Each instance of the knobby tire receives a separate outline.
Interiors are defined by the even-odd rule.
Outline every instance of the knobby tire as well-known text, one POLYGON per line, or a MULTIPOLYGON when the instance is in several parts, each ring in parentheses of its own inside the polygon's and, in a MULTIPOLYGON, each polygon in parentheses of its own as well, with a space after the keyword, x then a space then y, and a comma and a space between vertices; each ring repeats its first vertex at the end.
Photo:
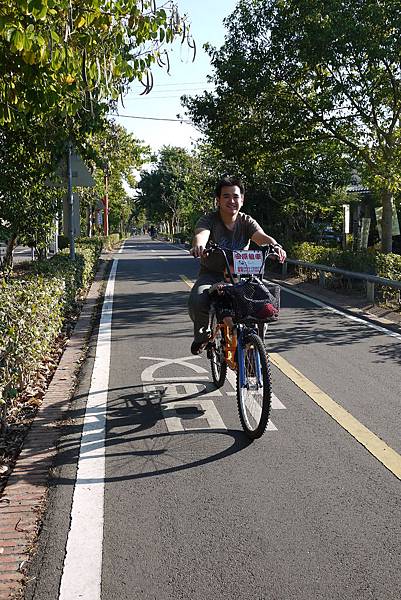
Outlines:
POLYGON ((239 417, 244 431, 248 437, 253 440, 262 436, 267 426, 269 420, 271 405, 271 397, 272 393, 270 367, 263 342, 259 336, 255 333, 250 333, 246 335, 245 346, 243 353, 246 375, 249 384, 247 388, 241 388, 239 372, 240 365, 237 366, 237 398, 239 417), (259 355, 261 370, 261 379, 262 387, 256 390, 255 363, 255 352, 259 355))
MULTIPOLYGON (((224 339, 222 330, 220 328, 211 346, 210 354, 211 372, 213 381, 217 388, 222 387, 225 381, 227 372, 227 363, 225 362, 224 339)), ((217 328, 217 320, 215 315, 213 315, 211 324, 212 332, 217 328)))

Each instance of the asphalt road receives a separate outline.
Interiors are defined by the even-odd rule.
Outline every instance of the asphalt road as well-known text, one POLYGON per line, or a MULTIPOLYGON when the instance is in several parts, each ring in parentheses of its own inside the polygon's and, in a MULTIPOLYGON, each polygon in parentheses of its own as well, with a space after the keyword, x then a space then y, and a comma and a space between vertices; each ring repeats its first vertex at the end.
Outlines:
MULTIPOLYGON (((122 600, 225 599, 292 600, 330 599, 395 600, 401 597, 401 508, 400 479, 323 410, 281 370, 273 366, 273 387, 276 397, 268 432, 250 445, 241 432, 233 388, 229 381, 221 391, 213 390, 207 359, 190 356, 191 326, 186 310, 189 287, 181 277, 194 280, 198 264, 187 252, 164 243, 135 238, 126 243, 118 261, 113 298, 110 358, 100 358, 108 346, 107 309, 100 324, 99 343, 93 338, 73 408, 63 436, 49 496, 48 510, 26 597, 37 600, 122 600), (96 404, 87 409, 77 486, 75 480, 87 392, 96 404), (100 396, 107 395, 107 414, 101 407, 100 396), (79 495, 87 497, 87 506, 77 504, 79 495), (102 378, 111 364, 106 385, 102 378), (103 453, 103 418, 106 425, 103 453)), ((382 439, 395 453, 395 465, 401 451, 400 398, 401 340, 283 290, 280 320, 270 327, 266 345, 273 356, 279 356, 303 375, 308 391, 311 382, 370 431, 373 440, 382 439)))

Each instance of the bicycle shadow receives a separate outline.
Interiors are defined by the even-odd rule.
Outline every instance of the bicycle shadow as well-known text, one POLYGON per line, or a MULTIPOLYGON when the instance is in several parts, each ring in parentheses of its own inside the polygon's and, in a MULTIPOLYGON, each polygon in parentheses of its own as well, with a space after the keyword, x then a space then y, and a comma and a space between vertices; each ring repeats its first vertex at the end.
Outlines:
MULTIPOLYGON (((84 408, 79 408, 70 412, 58 446, 56 464, 59 474, 54 480, 54 485, 85 485, 103 482, 107 483, 148 478, 166 475, 195 468, 224 459, 247 448, 252 443, 241 430, 204 428, 173 432, 165 431, 164 418, 161 405, 169 404, 170 400, 162 397, 157 393, 138 391, 141 385, 127 388, 116 388, 108 391, 110 395, 107 409, 105 441, 99 439, 99 434, 95 428, 81 439, 84 408), (96 477, 75 480, 75 474, 71 477, 71 465, 76 464, 78 459, 85 461, 95 461, 102 456, 104 451, 106 456, 106 472, 104 480, 96 477), (203 443, 206 435, 213 440, 207 444, 203 443), (131 393, 120 393, 129 388, 131 393)), ((188 409, 188 401, 193 401, 195 410, 197 402, 210 392, 209 386, 197 393, 171 399, 176 404, 182 400, 188 409)), ((100 414, 104 412, 104 408, 100 406, 86 411, 86 416, 95 421, 100 414)), ((202 418, 202 410, 183 411, 182 419, 202 418)))

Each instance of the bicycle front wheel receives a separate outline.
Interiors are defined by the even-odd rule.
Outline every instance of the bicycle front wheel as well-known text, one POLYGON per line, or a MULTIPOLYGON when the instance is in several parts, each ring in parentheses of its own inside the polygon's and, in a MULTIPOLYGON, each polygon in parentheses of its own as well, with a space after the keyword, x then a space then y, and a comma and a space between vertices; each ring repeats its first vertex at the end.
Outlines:
POLYGON ((213 315, 211 324, 212 332, 216 332, 214 339, 211 343, 210 352, 211 372, 213 381, 217 388, 221 387, 225 382, 227 371, 227 364, 225 360, 224 337, 222 329, 218 327, 216 315, 213 315))
POLYGON ((269 363, 263 343, 259 336, 255 333, 247 334, 238 356, 237 379, 237 396, 239 416, 243 428, 247 436, 251 439, 255 439, 262 436, 267 426, 269 418, 271 406, 271 379, 269 363))

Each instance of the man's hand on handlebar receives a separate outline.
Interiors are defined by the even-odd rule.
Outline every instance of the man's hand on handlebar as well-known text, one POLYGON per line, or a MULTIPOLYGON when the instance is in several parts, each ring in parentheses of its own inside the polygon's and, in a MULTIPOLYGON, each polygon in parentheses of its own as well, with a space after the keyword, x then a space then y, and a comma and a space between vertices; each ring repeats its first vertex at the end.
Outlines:
POLYGON ((278 258, 278 260, 280 263, 284 263, 286 259, 287 256, 285 251, 280 245, 276 244, 277 245, 273 245, 272 247, 278 258))
POLYGON ((191 248, 190 253, 191 254, 196 258, 201 258, 206 252, 207 254, 206 248, 200 245, 198 246, 196 245, 191 248))

